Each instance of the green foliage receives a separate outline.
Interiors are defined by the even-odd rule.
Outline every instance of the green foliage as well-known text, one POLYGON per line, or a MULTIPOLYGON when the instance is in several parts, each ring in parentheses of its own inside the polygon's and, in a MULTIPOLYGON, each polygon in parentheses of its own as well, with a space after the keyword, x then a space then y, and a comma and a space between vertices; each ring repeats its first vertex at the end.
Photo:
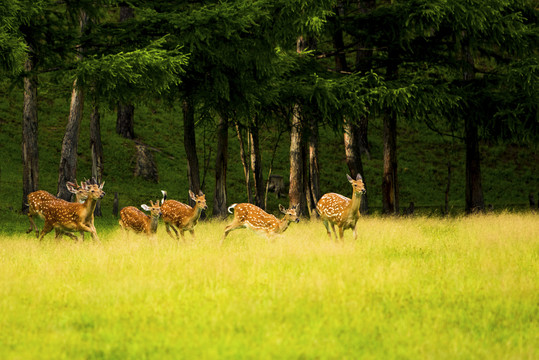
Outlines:
POLYGON ((171 87, 178 86, 181 82, 181 77, 185 72, 189 56, 182 53, 180 49, 168 51, 161 48, 164 39, 146 48, 126 53, 120 53, 98 56, 93 56, 85 59, 78 65, 75 74, 79 86, 90 88, 94 96, 113 103, 117 101, 125 102, 147 98, 148 89, 152 89, 155 98, 171 91, 171 87))

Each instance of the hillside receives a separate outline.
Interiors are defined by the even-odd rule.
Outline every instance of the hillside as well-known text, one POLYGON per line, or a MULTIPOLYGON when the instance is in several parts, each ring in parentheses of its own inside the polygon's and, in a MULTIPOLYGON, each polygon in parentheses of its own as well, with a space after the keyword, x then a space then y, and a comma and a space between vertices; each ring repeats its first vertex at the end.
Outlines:
MULTIPOLYGON (((133 177, 135 143, 115 134, 115 112, 111 109, 103 109, 101 124, 105 166, 104 175, 106 196, 102 202, 104 217, 111 217, 114 192, 119 194, 120 206, 138 205, 161 197, 160 189, 167 189, 170 198, 187 201, 188 193, 187 171, 183 142, 181 107, 153 104, 149 106, 139 105, 135 111, 135 129, 137 140, 151 147, 159 170, 159 183, 155 184, 133 177)), ((464 145, 458 140, 443 139, 420 124, 406 124, 400 123, 398 138, 398 154, 401 210, 413 200, 417 210, 428 214, 437 213, 444 202, 444 194, 447 183, 447 162, 451 162, 450 206, 455 214, 463 210, 464 204, 464 145)), ((528 194, 532 192, 537 200, 539 190, 538 153, 537 148, 505 144, 483 144, 481 148, 483 158, 482 167, 485 202, 497 208, 527 208, 528 194)), ((20 143, 21 138, 22 93, 16 89, 10 92, 0 91, 0 155, 3 160, 0 164, 0 212, 4 219, 20 212, 22 188, 20 143)), ((55 194, 62 138, 68 114, 69 102, 67 89, 63 89, 64 93, 43 90, 39 99, 39 146, 40 188, 55 194)), ((350 190, 345 175, 347 171, 345 161, 341 134, 325 127, 320 129, 320 164, 322 192, 337 192, 349 196, 350 190)), ((374 120, 370 125, 371 159, 364 159, 365 176, 370 206, 373 212, 379 211, 381 204, 382 145, 381 140, 381 126, 374 120)), ((197 143, 201 174, 210 211, 212 207, 214 180, 213 172, 215 148, 214 124, 206 124, 198 128, 197 143)), ((236 134, 231 128, 229 144, 228 203, 243 202, 247 199, 236 134)), ((89 116, 87 107, 80 133, 78 179, 89 178, 91 166, 89 152, 89 116)), ((282 175, 286 182, 288 178, 288 133, 280 138, 274 163, 273 174, 282 175)), ((261 128, 264 174, 266 179, 273 147, 278 135, 273 129, 261 128)), ((271 212, 277 211, 278 203, 288 204, 288 200, 268 194, 268 207, 271 212)))

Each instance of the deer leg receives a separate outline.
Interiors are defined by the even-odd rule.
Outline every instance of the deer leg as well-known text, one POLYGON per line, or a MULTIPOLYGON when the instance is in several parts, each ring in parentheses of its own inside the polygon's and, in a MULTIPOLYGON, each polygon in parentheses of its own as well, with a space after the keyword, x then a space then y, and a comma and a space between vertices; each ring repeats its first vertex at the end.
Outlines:
POLYGON ((92 239, 99 243, 101 243, 101 242, 98 236, 96 231, 92 231, 94 232, 91 232, 92 239))
POLYGON ((128 237, 129 234, 127 226, 125 224, 121 218, 118 223, 121 227, 123 232, 126 237, 128 237))
POLYGON ((89 226, 83 223, 79 223, 77 224, 78 226, 77 227, 81 233, 85 231, 86 232, 90 232, 93 240, 94 240, 100 243, 100 241, 97 235, 97 233, 95 228, 92 223, 91 226, 89 226))
POLYGON ((339 238, 342 242, 343 240, 344 227, 342 226, 337 227, 339 228, 339 238))
POLYGON ((75 235, 68 232, 60 232, 56 233, 60 236, 60 239, 64 233, 66 235, 68 236, 72 239, 76 241, 78 241, 78 237, 75 235))
POLYGON ((180 236, 181 234, 181 240, 182 238, 183 242, 185 242, 184 231, 184 230, 180 228, 179 230, 180 236))
POLYGON ((30 228, 25 232, 28 233, 29 233, 34 230, 36 234, 36 237, 39 237, 39 231, 33 219, 33 217, 35 214, 36 213, 31 213, 31 211, 28 212, 28 216, 30 223, 30 228))
POLYGON ((357 221, 353 228, 353 234, 354 240, 357 240, 357 221))
POLYGON ((178 233, 177 231, 171 223, 170 225, 167 221, 165 224, 166 226, 166 230, 169 235, 174 239, 178 239, 178 233), (171 227, 173 231, 174 231, 176 236, 173 236, 171 231, 170 230, 171 227))
POLYGON ((52 224, 45 222, 43 229, 41 230, 41 234, 39 238, 40 242, 46 234, 50 232, 53 228, 52 224))
MULTIPOLYGON (((335 229, 335 225, 334 224, 330 222, 329 224, 330 224, 333 234, 335 238, 336 241, 338 239, 337 234, 335 229)), ((331 239, 331 236, 330 237, 331 239)))
POLYGON ((237 224, 234 220, 233 222, 226 226, 225 229, 223 236, 221 240, 221 247, 223 244, 225 239, 230 232, 239 228, 240 228, 239 224, 237 224))
POLYGON ((193 240, 195 240, 195 234, 194 229, 193 229, 189 230, 189 231, 192 236, 193 240))
POLYGON ((327 233, 331 240, 331 234, 328 221, 326 220, 324 220, 323 223, 327 231, 327 233))

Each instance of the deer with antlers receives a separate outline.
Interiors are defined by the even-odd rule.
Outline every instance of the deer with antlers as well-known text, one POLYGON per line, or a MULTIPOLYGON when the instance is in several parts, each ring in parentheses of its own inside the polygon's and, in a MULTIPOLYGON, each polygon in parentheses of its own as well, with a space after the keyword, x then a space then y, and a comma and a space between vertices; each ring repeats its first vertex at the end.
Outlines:
POLYGON ((181 236, 182 240, 185 240, 184 232, 188 230, 195 239, 194 228, 198 221, 203 210, 207 209, 206 200, 205 196, 200 190, 198 195, 195 195, 190 189, 189 194, 190 198, 195 202, 195 206, 192 207, 175 200, 167 200, 167 192, 162 189, 163 197, 161 205, 162 218, 165 224, 167 233, 173 238, 170 228, 174 231, 176 237, 179 241, 178 231, 181 236))
MULTIPOLYGON (((27 195, 28 203, 28 216, 30 223, 30 227, 25 233, 30 233, 31 231, 35 231, 37 237, 39 237, 39 231, 34 221, 34 218, 36 215, 42 218, 44 218, 43 214, 41 210, 44 204, 52 200, 66 201, 61 199, 60 199, 46 191, 42 190, 38 190, 27 195)), ((87 192, 82 187, 82 181, 80 186, 78 185, 76 179, 75 182, 67 182, 66 185, 67 189, 76 196, 76 203, 82 203, 88 197, 87 192)), ((56 229, 56 233, 57 237, 59 236, 58 229, 56 229)))
POLYGON ((361 175, 358 173, 355 180, 347 174, 347 178, 353 188, 353 194, 351 199, 336 193, 328 193, 322 196, 318 202, 316 208, 323 222, 329 236, 331 239, 330 225, 337 241, 337 234, 334 226, 337 225, 339 232, 339 238, 343 241, 343 231, 352 227, 354 239, 357 239, 357 232, 356 225, 360 215, 359 210, 361 201, 361 197, 366 191, 361 175))
POLYGON ((159 218, 161 215, 161 210, 159 200, 154 203, 150 200, 150 206, 144 204, 140 207, 146 211, 150 212, 150 217, 132 205, 124 208, 120 211, 120 217, 119 224, 127 234, 130 229, 137 233, 145 233, 148 237, 155 236, 157 230, 159 218))
POLYGON ((64 233, 77 241, 77 237, 69 232, 90 232, 93 239, 99 241, 94 224, 94 212, 97 200, 102 199, 106 193, 102 190, 105 183, 99 184, 93 179, 92 183, 87 182, 81 183, 81 188, 86 192, 87 196, 86 200, 82 203, 71 203, 60 199, 52 200, 42 204, 41 209, 41 213, 44 217, 45 223, 39 238, 40 240, 53 229, 58 229, 57 235, 64 233))
POLYGON ((231 209, 234 209, 234 218, 232 222, 226 226, 221 243, 222 244, 229 233, 234 230, 241 228, 249 228, 255 231, 263 234, 269 237, 279 234, 282 234, 288 227, 291 222, 299 222, 299 219, 297 211, 298 207, 297 205, 288 209, 279 204, 279 209, 285 216, 280 220, 276 217, 266 212, 259 207, 249 203, 232 204, 228 209, 229 213, 232 213, 231 209))

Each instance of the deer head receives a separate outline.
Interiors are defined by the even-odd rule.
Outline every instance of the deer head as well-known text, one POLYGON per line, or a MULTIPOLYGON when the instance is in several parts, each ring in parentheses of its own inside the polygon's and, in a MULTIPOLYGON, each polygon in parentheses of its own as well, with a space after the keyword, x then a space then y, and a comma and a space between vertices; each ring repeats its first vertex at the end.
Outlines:
POLYGON ((198 195, 195 195, 193 191, 189 190, 189 195, 191 199, 195 202, 195 207, 197 207, 203 210, 207 209, 206 199, 204 194, 200 190, 198 195))
POLYGON ((348 180, 351 184, 353 188, 353 191, 356 196, 360 196, 362 194, 366 193, 366 189, 361 175, 358 173, 355 180, 349 175, 347 173, 347 178, 348 180))
POLYGON ((150 199, 150 206, 146 205, 147 204, 142 204, 141 207, 144 210, 150 212, 151 216, 153 217, 157 217, 157 218, 162 215, 161 210, 159 202, 159 200, 157 200, 154 204, 150 199))
POLYGON ((279 210, 286 216, 282 219, 297 223, 300 221, 298 211, 299 205, 296 205, 290 208, 291 209, 286 209, 283 205, 279 204, 279 210))
POLYGON ((87 192, 89 198, 96 200, 103 198, 105 196, 105 192, 102 190, 105 183, 105 182, 98 184, 98 183, 95 179, 93 177, 91 181, 82 182, 81 184, 81 188, 87 192))

